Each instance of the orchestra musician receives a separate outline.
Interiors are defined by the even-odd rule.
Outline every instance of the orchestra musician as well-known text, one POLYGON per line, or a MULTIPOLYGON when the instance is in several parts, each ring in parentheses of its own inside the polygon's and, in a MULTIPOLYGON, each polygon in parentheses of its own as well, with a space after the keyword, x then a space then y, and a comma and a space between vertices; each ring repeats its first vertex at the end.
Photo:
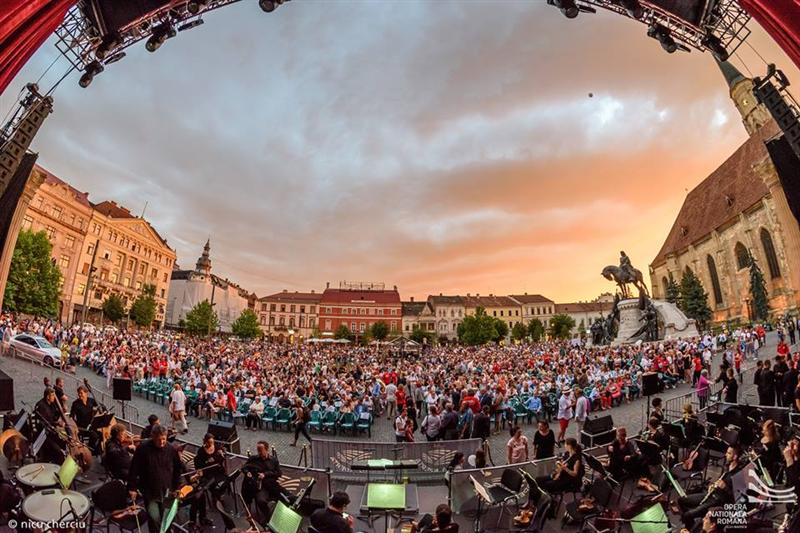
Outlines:
POLYGON ((207 518, 207 509, 206 494, 208 493, 215 503, 222 496, 214 487, 216 483, 225 479, 227 474, 226 465, 226 458, 223 449, 216 446, 213 434, 207 433, 203 439, 203 445, 198 451, 194 458, 194 465, 197 473, 191 478, 198 482, 190 508, 190 520, 196 524, 199 514, 199 523, 204 526, 213 525, 212 521, 207 518))
POLYGON ((342 491, 336 491, 330 498, 328 507, 324 509, 318 509, 313 512, 310 519, 310 523, 315 529, 321 533, 353 533, 353 521, 351 517, 345 518, 344 511, 350 503, 350 499, 347 493, 342 491))
POLYGON ((57 377, 55 381, 54 389, 56 397, 62 406, 66 405, 67 397, 65 393, 64 388, 63 378, 57 377))
POLYGON ((648 440, 657 444, 662 451, 668 450, 670 443, 670 438, 664 430, 660 420, 655 417, 651 417, 648 422, 648 440))
POLYGON ((617 480, 622 480, 627 473, 630 478, 637 479, 643 475, 645 470, 641 454, 635 442, 627 439, 627 429, 621 426, 617 431, 616 439, 608 446, 608 450, 610 462, 609 469, 610 474, 617 480))
POLYGON ((241 469, 244 476, 242 487, 242 495, 248 507, 254 499, 257 511, 265 520, 269 513, 268 505, 270 501, 283 501, 286 505, 291 505, 291 501, 288 495, 278 482, 281 475, 279 460, 271 455, 269 443, 260 440, 257 444, 257 455, 249 457, 241 469))
POLYGON ((740 464, 741 448, 732 444, 726 451, 725 457, 726 465, 720 478, 710 485, 707 492, 701 490, 677 499, 677 508, 673 508, 673 512, 680 513, 686 529, 692 530, 695 520, 705 515, 710 508, 734 502, 733 495, 732 478, 735 473, 739 471, 742 465, 740 464))
POLYGON ((580 488, 585 471, 585 467, 582 460, 582 448, 575 438, 567 438, 565 444, 567 452, 565 457, 556 462, 556 467, 553 473, 548 476, 540 476, 536 478, 536 482, 542 490, 552 493, 556 493, 565 492, 569 490, 576 490, 580 488))
POLYGON ((34 412, 43 423, 45 423, 48 429, 48 434, 40 452, 44 461, 59 464, 64 460, 66 453, 66 444, 60 436, 52 432, 51 429, 57 430, 65 427, 65 421, 56 402, 56 393, 54 389, 50 387, 46 387, 42 399, 37 402, 34 408, 34 412))
POLYGON ((783 465, 783 458, 781 453, 776 423, 771 419, 767 419, 762 426, 762 436, 756 448, 761 464, 768 472, 774 481, 783 465))
POLYGON ((98 411, 98 406, 94 398, 89 398, 88 389, 82 385, 77 388, 78 398, 72 402, 70 412, 70 416, 75 422, 78 428, 79 436, 85 436, 88 440, 89 448, 96 450, 99 442, 99 433, 95 431, 90 431, 89 427, 94 417, 98 411))
POLYGON ((158 533, 167 498, 175 493, 181 484, 182 462, 179 454, 175 447, 167 444, 167 432, 163 426, 157 424, 151 427, 150 439, 143 442, 137 447, 132 459, 128 481, 128 488, 132 501, 136 501, 137 492, 142 494, 148 517, 147 521, 150 533, 158 533))
POLYGON ((441 504, 436 507, 435 518, 428 514, 424 515, 422 519, 418 523, 412 522, 411 533, 458 533, 459 529, 459 525, 452 520, 452 509, 446 504, 441 504))
MULTIPOLYGON (((786 466, 786 485, 794 488, 795 494, 800 502, 800 437, 795 436, 789 440, 783 451, 783 456, 786 466)), ((793 511, 796 504, 787 504, 787 511, 793 511)))
POLYGON ((129 477, 134 448, 132 443, 125 440, 127 432, 125 427, 122 423, 117 423, 110 429, 110 437, 106 444, 105 451, 102 462, 112 478, 118 479, 126 481, 129 477))
POLYGON ((158 416, 154 414, 148 415, 148 425, 144 427, 140 435, 142 440, 149 439, 151 436, 151 431, 155 425, 160 425, 160 421, 158 416))
POLYGON ((691 403, 686 403, 683 408, 683 411, 681 423, 686 440, 683 444, 684 447, 688 447, 696 445, 702 439, 703 433, 703 427, 701 426, 697 417, 694 413, 693 407, 691 403))

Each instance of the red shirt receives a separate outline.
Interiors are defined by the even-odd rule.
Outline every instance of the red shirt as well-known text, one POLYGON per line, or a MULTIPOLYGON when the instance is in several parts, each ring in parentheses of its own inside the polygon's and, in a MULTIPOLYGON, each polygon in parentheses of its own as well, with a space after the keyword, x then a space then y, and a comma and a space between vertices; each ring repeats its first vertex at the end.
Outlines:
POLYGON ((700 372, 702 369, 702 362, 699 356, 695 356, 693 360, 694 368, 695 372, 700 372))
POLYGON ((790 351, 788 346, 786 343, 782 342, 778 344, 777 349, 777 353, 780 355, 784 356, 788 355, 790 351))

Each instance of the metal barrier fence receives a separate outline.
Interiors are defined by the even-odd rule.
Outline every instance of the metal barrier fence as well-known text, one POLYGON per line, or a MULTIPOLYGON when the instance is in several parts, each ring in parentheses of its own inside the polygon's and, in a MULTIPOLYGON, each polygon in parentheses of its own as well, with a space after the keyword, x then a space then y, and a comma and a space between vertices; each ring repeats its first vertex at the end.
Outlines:
POLYGON ((672 398, 663 401, 662 407, 666 420, 672 422, 682 419, 684 405, 690 403, 696 414, 719 401, 719 397, 724 386, 722 383, 709 383, 710 388, 705 397, 698 395, 695 389, 685 394, 672 398))
MULTIPOLYGON (((60 377, 65 379, 65 391, 71 399, 75 399, 77 396, 74 392, 79 385, 83 385, 85 381, 77 376, 66 372, 54 366, 46 366, 40 361, 35 360, 26 354, 13 347, 9 346, 5 354, 28 362, 34 366, 33 369, 37 369, 36 375, 42 378, 49 373, 48 377, 51 379, 51 385, 56 377, 60 377), (75 385, 70 388, 67 384, 67 380, 72 381, 75 385)), ((96 401, 106 406, 109 410, 113 410, 117 414, 123 413, 123 402, 119 400, 114 400, 113 397, 93 386, 92 393, 96 401)), ((127 401, 124 405, 124 411, 126 418, 138 423, 143 422, 138 408, 127 401)), ((70 406, 65 404, 64 409, 69 411, 70 406)))
MULTIPOLYGON (((457 452, 461 452, 468 457, 481 447, 481 439, 472 439, 411 443, 393 443, 361 442, 315 439, 312 448, 312 465, 316 468, 330 469, 333 479, 356 482, 365 480, 367 476, 365 471, 352 471, 351 466, 354 461, 364 461, 372 459, 415 460, 419 461, 419 468, 403 472, 410 482, 441 481, 449 463, 457 452)), ((370 472, 369 479, 377 481, 381 479, 389 479, 394 477, 394 471, 370 472)))
MULTIPOLYGON (((331 481, 329 471, 313 468, 307 468, 281 463, 280 467, 282 475, 278 480, 281 486, 294 496, 314 478, 315 483, 308 495, 312 499, 325 505, 331 493, 331 481)), ((228 474, 243 466, 248 457, 238 454, 226 453, 228 474)), ((175 439, 184 445, 184 455, 191 460, 200 448, 200 444, 181 439, 175 439)), ((144 426, 129 421, 118 419, 118 421, 126 425, 133 434, 138 435, 144 426)), ((236 481, 238 493, 241 486, 241 475, 236 481)))

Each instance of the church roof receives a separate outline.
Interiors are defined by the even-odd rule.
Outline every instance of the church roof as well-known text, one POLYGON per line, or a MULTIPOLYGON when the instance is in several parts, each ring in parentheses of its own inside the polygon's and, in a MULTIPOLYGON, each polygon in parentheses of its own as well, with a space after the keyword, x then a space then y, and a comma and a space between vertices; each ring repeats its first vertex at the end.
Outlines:
POLYGON ((722 73, 729 88, 731 89, 740 81, 746 79, 744 75, 731 63, 728 61, 719 62, 721 61, 716 60, 719 67, 722 73))
POLYGON ((650 265, 657 266, 664 262, 667 255, 675 253, 700 240, 710 233, 728 222, 760 201, 769 192, 763 180, 754 170, 755 165, 769 156, 764 142, 780 132, 779 128, 774 121, 770 121, 756 132, 710 175, 689 192, 671 229, 661 249, 650 265))

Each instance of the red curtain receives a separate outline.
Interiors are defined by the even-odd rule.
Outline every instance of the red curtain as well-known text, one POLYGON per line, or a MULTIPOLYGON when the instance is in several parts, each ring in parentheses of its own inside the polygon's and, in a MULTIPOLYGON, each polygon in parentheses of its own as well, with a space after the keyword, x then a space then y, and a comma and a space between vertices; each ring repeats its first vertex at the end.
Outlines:
POLYGON ((800 69, 800 0, 740 0, 741 5, 771 36, 781 47, 800 69))
POLYGON ((75 4, 77 0, 0 0, 1 9, 0 16, 0 95, 4 91, 17 73, 31 56, 54 31, 63 20, 68 9, 75 4))

